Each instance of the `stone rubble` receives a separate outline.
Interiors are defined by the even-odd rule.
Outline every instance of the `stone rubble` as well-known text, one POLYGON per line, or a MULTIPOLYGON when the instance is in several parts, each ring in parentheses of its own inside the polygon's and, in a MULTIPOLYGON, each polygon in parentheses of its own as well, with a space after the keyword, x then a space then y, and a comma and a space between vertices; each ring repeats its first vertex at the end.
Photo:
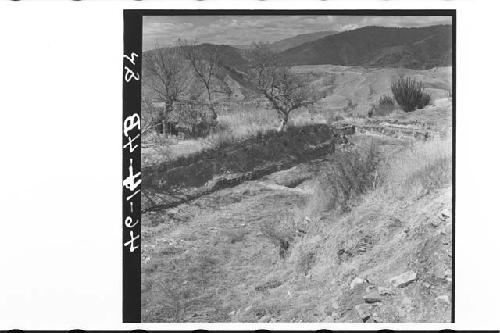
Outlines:
POLYGON ((416 280, 417 276, 416 273, 410 270, 390 279, 390 283, 394 286, 396 287, 403 288, 410 284, 411 283, 416 280))

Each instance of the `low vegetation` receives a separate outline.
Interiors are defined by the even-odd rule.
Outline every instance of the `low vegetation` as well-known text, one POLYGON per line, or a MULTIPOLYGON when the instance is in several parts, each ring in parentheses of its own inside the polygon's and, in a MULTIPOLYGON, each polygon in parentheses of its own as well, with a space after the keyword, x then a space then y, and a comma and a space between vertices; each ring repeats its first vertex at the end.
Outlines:
POLYGON ((395 105, 393 98, 387 95, 384 95, 380 97, 378 103, 379 106, 391 107, 395 105))
MULTIPOLYGON (((417 70, 388 68, 368 68, 322 65, 291 66, 301 62, 289 60, 315 56, 311 52, 297 53, 297 47, 277 57, 270 44, 258 43, 240 52, 227 45, 200 44, 195 41, 180 40, 174 47, 146 51, 143 58, 142 143, 142 280, 142 320, 147 322, 363 322, 368 320, 388 322, 442 319, 443 308, 428 304, 431 292, 447 293, 447 280, 441 278, 431 291, 394 289, 375 305, 362 298, 370 291, 382 286, 394 276, 411 269, 419 279, 408 288, 437 280, 430 272, 438 263, 447 263, 451 257, 445 254, 445 260, 430 259, 438 251, 446 251, 444 222, 436 228, 433 218, 451 201, 452 155, 451 140, 446 136, 451 125, 450 69, 417 70), (360 315, 356 308, 360 304, 376 310, 378 318, 360 315), (356 125, 356 133, 340 131, 339 122, 349 129, 356 125), (356 277, 363 287, 351 288, 356 277)), ((356 51, 345 49, 335 62, 343 64, 364 64, 356 51)), ((411 35, 416 29, 376 29, 379 38, 388 39, 382 32, 411 35)), ((334 35, 320 43, 333 44, 360 31, 334 35)), ((382 56, 373 61, 384 64, 398 57, 382 56)), ((414 68, 434 67, 435 61, 423 61, 414 68)), ((445 26, 429 29, 441 31, 444 39, 449 28, 445 26)), ((364 28, 363 34, 374 29, 364 28)))
POLYGON ((391 88, 394 98, 401 107, 405 112, 410 112, 415 110, 420 109, 429 104, 431 99, 430 95, 425 92, 423 87, 423 83, 407 76, 406 78, 401 78, 396 81, 392 83, 391 88))
POLYGON ((311 203, 314 207, 314 211, 331 210, 337 210, 341 212, 349 212, 354 201, 362 194, 375 187, 378 178, 375 172, 379 158, 376 146, 373 142, 368 145, 357 149, 353 151, 340 151, 336 153, 336 157, 332 162, 328 169, 319 177, 311 203))
MULTIPOLYGON (((451 159, 450 140, 438 140, 426 143, 413 145, 391 157, 386 156, 376 164, 372 153, 362 154, 371 167, 359 167, 365 181, 351 185, 359 190, 355 193, 345 190, 344 185, 337 181, 329 182, 317 188, 304 209, 297 212, 296 220, 303 220, 306 213, 310 220, 307 232, 303 237, 296 237, 289 243, 288 256, 279 268, 274 268, 274 275, 287 277, 284 289, 273 291, 264 298, 260 294, 251 299, 246 302, 262 308, 263 313, 277 313, 277 321, 282 322, 302 320, 306 322, 321 320, 329 316, 347 313, 347 321, 362 321, 353 310, 354 305, 351 291, 342 284, 354 279, 353 273, 362 274, 365 269, 373 275, 373 270, 377 269, 382 270, 381 276, 394 274, 395 267, 401 266, 399 253, 417 253, 416 243, 402 243, 390 237, 396 223, 405 223, 390 215, 396 212, 403 214, 409 213, 416 202, 425 198, 431 198, 451 185, 451 159), (388 246, 369 252, 387 237, 388 246), (325 200, 325 195, 328 191, 333 194, 325 200), (387 221, 393 221, 391 227, 387 227, 387 221), (278 300, 287 298, 286 304, 278 300), (335 309, 330 304, 337 304, 335 309), (339 207, 333 210, 329 207, 339 207), (342 206, 350 208, 345 210, 342 206)), ((358 157, 345 157, 336 165, 353 165, 362 158, 358 157)), ((254 313, 243 313, 236 317, 238 321, 255 321, 254 313)), ((349 171, 341 171, 349 179, 349 171)), ((351 177, 359 172, 353 171, 351 177)), ((444 313, 445 307, 438 312, 444 313)))

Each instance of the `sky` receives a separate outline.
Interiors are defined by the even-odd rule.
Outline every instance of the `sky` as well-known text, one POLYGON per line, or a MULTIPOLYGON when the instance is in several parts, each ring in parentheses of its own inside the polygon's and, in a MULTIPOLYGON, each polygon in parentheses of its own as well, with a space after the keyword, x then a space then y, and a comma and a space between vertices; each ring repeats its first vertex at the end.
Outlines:
POLYGON ((321 16, 144 16, 143 21, 143 50, 153 49, 157 42, 160 47, 174 45, 178 38, 193 40, 203 43, 207 43, 231 45, 248 45, 255 41, 272 42, 300 34, 322 31, 345 31, 367 26, 410 27, 417 27, 441 24, 451 24, 451 17, 425 16, 321 16))

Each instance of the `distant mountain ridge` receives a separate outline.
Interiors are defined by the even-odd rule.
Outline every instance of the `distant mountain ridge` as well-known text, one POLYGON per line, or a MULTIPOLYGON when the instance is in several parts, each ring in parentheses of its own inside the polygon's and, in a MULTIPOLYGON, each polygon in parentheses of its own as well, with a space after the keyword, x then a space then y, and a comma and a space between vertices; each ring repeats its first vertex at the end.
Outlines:
POLYGON ((402 28, 369 26, 328 36, 293 47, 284 51, 279 54, 280 59, 285 63, 291 65, 318 65, 323 64, 359 66, 400 67, 420 69, 451 65, 452 57, 452 25, 437 25, 428 27, 410 28, 402 28))
POLYGON ((339 33, 336 31, 322 31, 318 32, 304 34, 300 34, 293 37, 288 38, 277 41, 270 44, 270 46, 273 51, 278 53, 298 46, 305 43, 317 40, 323 38, 327 36, 333 35, 339 33))
MULTIPOLYGON (((338 33, 337 31, 322 31, 304 34, 301 34, 291 37, 276 41, 269 44, 271 50, 277 53, 282 52, 286 50, 300 45, 307 42, 312 41, 331 35, 338 33)), ((230 45, 233 47, 242 50, 247 50, 252 48, 251 44, 247 45, 230 45)))
MULTIPOLYGON (((452 25, 436 25, 435 26, 412 28, 402 28, 371 26, 338 33, 334 31, 325 31, 309 34, 304 34, 285 39, 271 44, 272 49, 288 48, 276 54, 282 63, 289 65, 327 65, 390 67, 400 67, 412 69, 425 69, 442 66, 450 66, 452 62, 452 25), (290 48, 286 47, 297 43, 301 44, 290 48)), ((245 71, 248 65, 245 55, 248 51, 249 46, 216 45, 206 43, 199 46, 201 48, 216 48, 226 69, 239 82, 239 76, 238 71, 245 71)), ((152 52, 146 50, 145 54, 152 52)))

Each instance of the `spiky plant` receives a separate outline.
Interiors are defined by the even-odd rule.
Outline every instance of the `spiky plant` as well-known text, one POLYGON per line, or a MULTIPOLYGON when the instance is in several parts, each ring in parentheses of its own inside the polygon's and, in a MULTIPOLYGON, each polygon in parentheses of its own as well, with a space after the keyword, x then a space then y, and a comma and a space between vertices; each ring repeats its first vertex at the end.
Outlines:
POLYGON ((394 106, 395 104, 394 100, 390 96, 386 95, 379 97, 379 106, 394 106))
POLYGON ((422 108, 426 105, 430 103, 430 94, 425 93, 422 82, 416 80, 409 77, 405 77, 407 78, 402 78, 392 83, 391 88, 394 98, 398 104, 402 107, 405 112, 409 112, 413 111, 418 108, 422 108))

